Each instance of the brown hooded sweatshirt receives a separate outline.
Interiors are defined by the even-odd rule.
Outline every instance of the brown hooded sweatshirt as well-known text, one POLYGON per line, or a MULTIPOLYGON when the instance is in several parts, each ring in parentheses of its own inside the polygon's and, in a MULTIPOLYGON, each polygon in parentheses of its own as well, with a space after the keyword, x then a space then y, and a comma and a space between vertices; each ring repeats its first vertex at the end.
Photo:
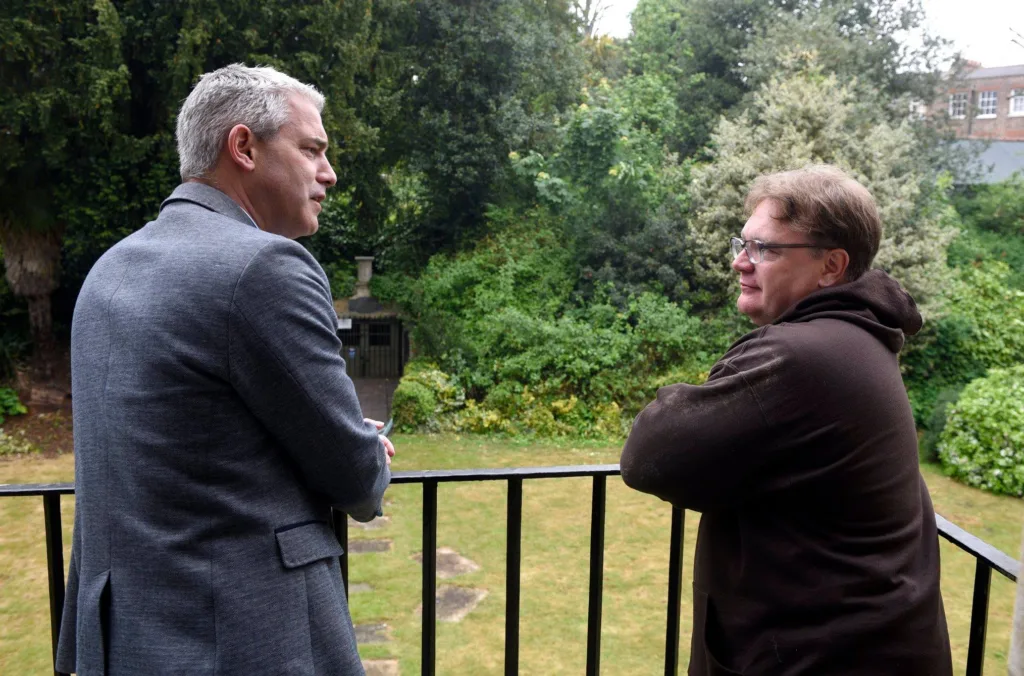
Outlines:
POLYGON ((923 322, 912 298, 888 275, 874 269, 854 282, 817 291, 798 302, 773 323, 745 335, 715 364, 704 386, 681 384, 660 389, 656 399, 636 419, 620 460, 624 483, 684 508, 702 512, 696 549, 690 676, 729 674, 948 676, 952 673, 949 643, 939 586, 939 551, 933 506, 919 470, 915 427, 896 358, 907 334, 916 334, 923 322))

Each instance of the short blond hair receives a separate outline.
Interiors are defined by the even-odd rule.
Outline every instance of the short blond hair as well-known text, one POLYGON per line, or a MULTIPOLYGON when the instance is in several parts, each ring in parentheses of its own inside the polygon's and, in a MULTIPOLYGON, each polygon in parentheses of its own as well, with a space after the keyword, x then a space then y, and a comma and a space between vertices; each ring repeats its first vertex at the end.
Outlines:
POLYGON ((764 200, 770 200, 779 206, 775 218, 785 222, 791 229, 805 234, 815 243, 819 243, 825 248, 844 248, 850 257, 845 279, 852 282, 869 270, 880 245, 882 226, 875 200, 865 187, 836 166, 822 164, 758 177, 752 185, 744 203, 748 217, 764 200))

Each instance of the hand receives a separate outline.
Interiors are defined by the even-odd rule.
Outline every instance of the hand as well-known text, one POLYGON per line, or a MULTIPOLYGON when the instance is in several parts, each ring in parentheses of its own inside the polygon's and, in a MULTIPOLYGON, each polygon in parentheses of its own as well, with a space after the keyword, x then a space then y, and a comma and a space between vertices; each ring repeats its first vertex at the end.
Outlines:
MULTIPOLYGON (((379 438, 385 447, 386 455, 386 464, 390 467, 392 458, 395 454, 395 449, 393 443, 386 437, 380 434, 379 438)), ((372 424, 379 430, 384 427, 385 423, 367 418, 364 418, 364 421, 372 424)))

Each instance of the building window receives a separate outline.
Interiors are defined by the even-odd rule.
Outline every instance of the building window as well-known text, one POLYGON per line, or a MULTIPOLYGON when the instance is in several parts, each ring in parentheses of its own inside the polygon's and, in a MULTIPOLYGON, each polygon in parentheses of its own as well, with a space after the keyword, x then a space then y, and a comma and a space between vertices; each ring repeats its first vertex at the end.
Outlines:
POLYGON ((984 91, 979 93, 977 118, 992 118, 996 117, 997 105, 997 91, 984 91))
POLYGON ((1015 89, 1010 91, 1010 97, 1009 114, 1012 116, 1024 116, 1024 89, 1015 89))
POLYGON ((951 94, 949 100, 949 117, 957 119, 965 119, 968 99, 968 94, 964 92, 951 94))

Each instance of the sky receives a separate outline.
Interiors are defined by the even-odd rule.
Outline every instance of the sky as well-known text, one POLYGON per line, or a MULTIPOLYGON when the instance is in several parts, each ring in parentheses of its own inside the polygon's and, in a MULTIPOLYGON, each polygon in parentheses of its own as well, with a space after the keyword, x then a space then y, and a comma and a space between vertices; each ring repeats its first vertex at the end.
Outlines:
MULTIPOLYGON (((1011 27, 1024 36, 1024 0, 923 0, 929 29, 934 33, 952 40, 967 59, 981 62, 986 67, 1024 64, 1024 47, 1013 43, 1011 27)), ((630 31, 628 15, 637 4, 637 0, 607 0, 608 8, 598 27, 598 32, 618 37, 627 37, 630 31)), ((1017 37, 1017 42, 1024 43, 1024 38, 1017 37)))

